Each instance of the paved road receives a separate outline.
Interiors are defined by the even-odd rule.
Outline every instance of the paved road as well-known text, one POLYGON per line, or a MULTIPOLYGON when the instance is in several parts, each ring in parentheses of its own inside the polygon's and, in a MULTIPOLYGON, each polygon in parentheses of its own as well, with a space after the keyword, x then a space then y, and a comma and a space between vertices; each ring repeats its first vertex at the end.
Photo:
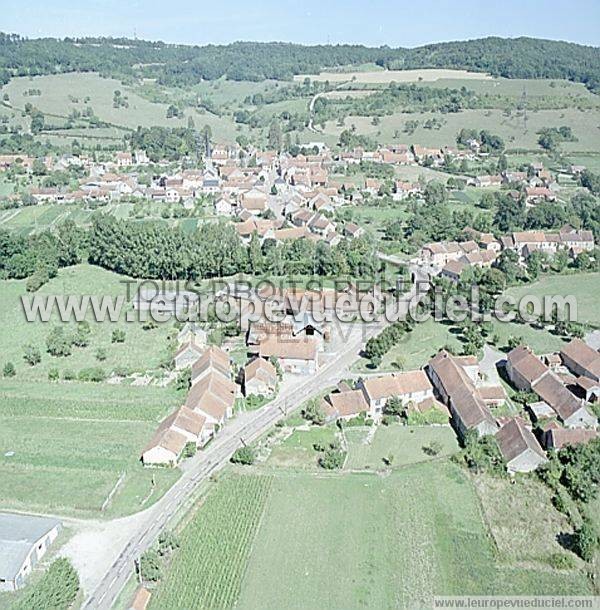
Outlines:
POLYGON ((109 610, 131 574, 136 559, 153 544, 183 501, 212 473, 226 465, 233 452, 243 443, 252 442, 270 429, 274 423, 298 407, 308 399, 317 395, 324 388, 337 382, 344 372, 353 362, 367 339, 381 330, 385 323, 373 323, 370 327, 358 326, 341 351, 322 366, 316 375, 300 379, 290 386, 268 405, 253 414, 253 418, 238 422, 234 419, 225 426, 207 449, 196 455, 187 465, 186 471, 168 492, 152 507, 146 511, 145 517, 133 530, 118 556, 98 586, 84 602, 83 608, 87 610, 109 610))

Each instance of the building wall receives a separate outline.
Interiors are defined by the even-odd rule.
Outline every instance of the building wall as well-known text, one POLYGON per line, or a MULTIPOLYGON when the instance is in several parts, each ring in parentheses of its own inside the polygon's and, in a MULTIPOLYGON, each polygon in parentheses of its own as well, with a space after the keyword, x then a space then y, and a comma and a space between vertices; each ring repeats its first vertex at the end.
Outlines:
POLYGON ((527 450, 507 463, 507 469, 509 473, 522 472, 530 472, 536 469, 541 464, 545 462, 546 460, 530 449, 527 450))
POLYGON ((584 407, 582 406, 578 411, 564 421, 564 426, 571 428, 596 428, 598 424, 598 420, 584 407))
POLYGON ((143 453, 142 458, 144 465, 169 465, 174 466, 177 462, 177 456, 173 453, 161 447, 155 447, 143 453))

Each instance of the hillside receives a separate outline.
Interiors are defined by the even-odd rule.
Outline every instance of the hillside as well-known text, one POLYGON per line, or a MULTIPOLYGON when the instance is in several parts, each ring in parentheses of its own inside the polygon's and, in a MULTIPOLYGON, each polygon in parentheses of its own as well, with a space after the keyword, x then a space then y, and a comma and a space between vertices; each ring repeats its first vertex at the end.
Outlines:
POLYGON ((79 71, 96 71, 108 76, 134 76, 152 78, 165 85, 188 85, 225 76, 231 80, 261 81, 266 79, 289 80, 293 75, 317 73, 326 68, 373 63, 389 69, 428 68, 456 68, 487 72, 509 78, 559 78, 585 83, 592 91, 600 87, 600 49, 565 42, 528 38, 506 39, 493 37, 475 40, 432 44, 412 49, 383 47, 371 48, 359 45, 328 45, 308 46, 277 42, 264 43, 238 42, 226 45, 188 46, 138 40, 103 38, 65 39, 61 40, 52 38, 26 39, 10 34, 0 34, 0 82, 7 82, 11 77, 79 71))

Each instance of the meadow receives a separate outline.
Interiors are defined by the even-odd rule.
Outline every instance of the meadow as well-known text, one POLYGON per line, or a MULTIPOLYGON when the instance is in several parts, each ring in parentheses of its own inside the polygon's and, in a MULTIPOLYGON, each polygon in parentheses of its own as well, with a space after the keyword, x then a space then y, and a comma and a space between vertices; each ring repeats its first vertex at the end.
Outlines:
POLYGON ((62 376, 66 370, 78 373, 81 369, 100 366, 107 374, 116 369, 125 369, 129 372, 142 372, 155 370, 172 355, 169 341, 173 328, 170 323, 160 324, 154 329, 144 330, 141 321, 126 322, 126 313, 132 309, 131 301, 133 294, 128 297, 124 282, 127 278, 91 265, 84 264, 60 269, 58 275, 41 288, 36 295, 92 295, 116 297, 124 297, 126 305, 118 322, 96 322, 90 310, 86 319, 89 323, 90 332, 87 347, 73 347, 71 355, 59 357, 50 355, 46 350, 46 339, 53 326, 61 325, 68 331, 75 331, 76 322, 61 322, 55 311, 49 323, 27 321, 20 298, 31 299, 32 295, 26 292, 24 280, 0 280, 0 339, 4 347, 2 363, 10 361, 15 365, 17 379, 46 380, 51 369, 58 369, 62 376), (41 352, 41 362, 31 367, 24 359, 24 347, 31 344, 41 352), (112 344, 112 334, 115 329, 125 331, 125 342, 112 344), (105 358, 101 361, 97 356, 99 350, 103 350, 105 358))
POLYGON ((34 382, 28 380, 2 379, 0 386, 0 508, 107 518, 135 512, 148 506, 162 495, 180 475, 174 470, 145 470, 139 461, 141 451, 152 435, 158 423, 179 401, 173 390, 161 388, 115 386, 99 384, 34 382), (114 496, 102 512, 103 504, 120 479, 114 496))

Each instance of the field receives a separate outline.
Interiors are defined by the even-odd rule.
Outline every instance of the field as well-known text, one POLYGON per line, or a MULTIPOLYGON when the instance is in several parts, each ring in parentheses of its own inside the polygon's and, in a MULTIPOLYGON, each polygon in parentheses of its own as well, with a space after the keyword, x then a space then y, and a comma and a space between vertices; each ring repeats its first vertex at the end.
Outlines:
MULTIPOLYGON (((416 325, 412 331, 404 336, 399 344, 395 346, 383 357, 381 365, 375 370, 386 371, 398 370, 393 363, 400 362, 405 370, 420 368, 443 347, 447 345, 460 349, 460 343, 455 335, 451 331, 452 327, 430 319, 422 323, 416 325)), ((354 372, 374 371, 367 366, 370 361, 361 357, 353 366, 354 372)))
POLYGON ((141 510, 160 497, 178 477, 178 471, 163 470, 157 471, 144 470, 139 461, 140 452, 151 436, 158 421, 179 402, 174 392, 168 389, 140 387, 123 387, 100 384, 31 382, 2 379, 0 386, 0 508, 102 517, 112 517, 141 510), (123 477, 111 501, 102 513, 101 507, 121 477, 123 477))
POLYGON ((293 469, 304 469, 313 470, 317 468, 318 452, 314 449, 313 445, 317 443, 324 446, 333 441, 336 436, 335 431, 333 427, 318 427, 314 426, 307 430, 296 430, 288 437, 279 444, 274 447, 267 461, 267 465, 273 467, 281 467, 293 469))
POLYGON ((582 273, 580 274, 553 276, 547 276, 532 284, 509 289, 507 293, 517 299, 519 299, 526 295, 542 298, 547 295, 552 296, 562 296, 573 295, 577 303, 577 318, 579 322, 588 323, 595 326, 600 325, 600 312, 596 297, 595 290, 600 284, 600 273, 582 273))
POLYGON ((315 81, 343 82, 350 81, 358 83, 375 83, 435 81, 442 79, 481 80, 491 79, 491 77, 485 73, 471 72, 463 70, 441 69, 421 69, 417 70, 386 70, 335 72, 322 72, 317 75, 300 75, 294 76, 294 80, 301 81, 308 77, 315 81))
POLYGON ((240 585, 251 547, 270 489, 271 481, 269 477, 229 475, 225 477, 209 495, 204 504, 187 525, 181 535, 181 546, 169 568, 168 577, 158 589, 150 602, 150 610, 185 610, 205 608, 223 609, 232 607, 239 594, 240 585))
MULTIPOLYGON (((77 372, 83 368, 101 366, 107 373, 117 368, 125 368, 132 371, 156 370, 164 359, 171 355, 169 348, 169 335, 172 330, 171 324, 159 324, 157 328, 144 331, 140 322, 125 322, 126 311, 122 312, 119 322, 94 322, 91 311, 87 318, 90 324, 89 344, 86 348, 74 347, 71 356, 55 357, 46 352, 46 339, 53 326, 59 323, 58 314, 54 314, 51 323, 27 322, 21 303, 21 297, 32 298, 25 290, 25 280, 2 280, 0 296, 0 336, 4 349, 2 363, 10 361, 15 365, 18 379, 38 380, 47 378, 50 369, 57 368, 62 373, 66 370, 77 372), (24 346, 29 344, 37 347, 41 353, 41 362, 32 367, 23 360, 24 346), (112 333, 115 329, 125 330, 125 343, 111 343, 112 333), (96 356, 98 349, 104 350, 106 359, 100 362, 96 356)), ((104 295, 124 298, 129 310, 132 306, 128 303, 134 296, 127 297, 126 287, 123 283, 127 278, 90 265, 79 265, 59 270, 58 275, 41 288, 37 295, 104 295)), ((61 324, 73 331, 76 327, 74 322, 61 324)))
POLYGON ((373 437, 369 438, 373 431, 368 427, 364 428, 354 427, 347 428, 344 433, 348 444, 348 456, 345 466, 346 470, 377 470, 388 467, 382 461, 393 455, 391 469, 398 469, 417 463, 433 459, 422 450, 433 442, 439 443, 442 448, 438 456, 449 456, 459 450, 455 432, 448 426, 425 426, 419 427, 395 425, 378 427, 373 437))

